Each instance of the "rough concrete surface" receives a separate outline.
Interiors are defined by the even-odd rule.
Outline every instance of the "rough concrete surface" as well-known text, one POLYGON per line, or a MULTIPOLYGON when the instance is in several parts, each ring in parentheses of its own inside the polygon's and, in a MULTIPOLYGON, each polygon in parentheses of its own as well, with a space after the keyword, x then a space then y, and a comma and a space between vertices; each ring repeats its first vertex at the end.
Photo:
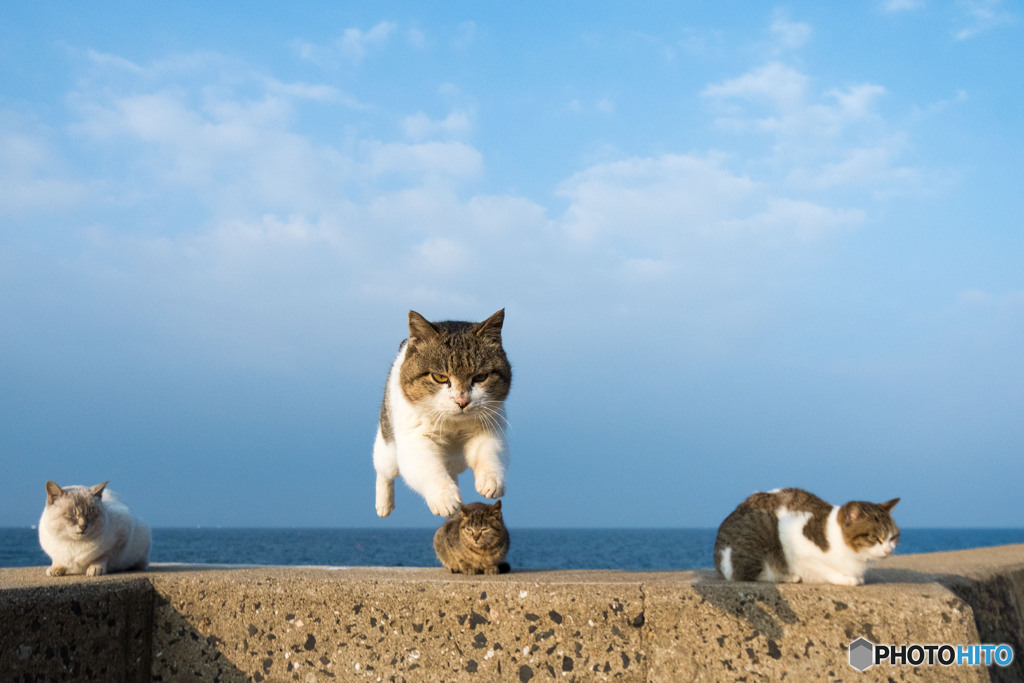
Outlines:
POLYGON ((45 581, 10 581, 26 574, 29 570, 0 570, 0 682, 49 680, 60 681, 148 681, 150 673, 150 648, 154 592, 149 581, 140 575, 117 577, 97 577, 86 580, 59 581, 45 576, 45 567, 32 570, 32 580, 41 576, 45 581), (23 587, 11 587, 12 583, 28 584, 23 587))
POLYGON ((0 680, 165 681, 692 681, 988 681, 1024 681, 1024 668, 1017 658, 1010 667, 874 666, 861 673, 848 664, 848 645, 860 636, 878 644, 1009 643, 1018 658, 1024 646, 1024 545, 894 558, 868 573, 868 585, 857 587, 731 583, 716 580, 710 572, 526 571, 487 577, 453 576, 438 569, 253 567, 157 565, 147 572, 98 577, 46 577, 44 568, 0 569, 0 680))

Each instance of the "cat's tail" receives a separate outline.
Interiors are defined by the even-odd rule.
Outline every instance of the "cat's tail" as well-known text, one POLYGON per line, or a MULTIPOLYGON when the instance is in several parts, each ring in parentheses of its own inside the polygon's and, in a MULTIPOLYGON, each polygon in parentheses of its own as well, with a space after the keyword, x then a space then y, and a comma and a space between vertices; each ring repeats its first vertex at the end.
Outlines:
POLYGON ((502 561, 497 566, 499 574, 509 573, 511 572, 511 568, 509 563, 502 561))

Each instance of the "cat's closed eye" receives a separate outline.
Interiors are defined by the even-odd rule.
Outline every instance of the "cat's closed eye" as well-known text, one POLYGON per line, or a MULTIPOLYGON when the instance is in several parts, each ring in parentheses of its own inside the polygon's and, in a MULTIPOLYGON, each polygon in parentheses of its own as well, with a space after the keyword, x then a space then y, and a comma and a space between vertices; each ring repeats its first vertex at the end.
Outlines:
POLYGON ((487 380, 491 373, 481 373, 476 375, 472 379, 472 384, 479 384, 487 380))

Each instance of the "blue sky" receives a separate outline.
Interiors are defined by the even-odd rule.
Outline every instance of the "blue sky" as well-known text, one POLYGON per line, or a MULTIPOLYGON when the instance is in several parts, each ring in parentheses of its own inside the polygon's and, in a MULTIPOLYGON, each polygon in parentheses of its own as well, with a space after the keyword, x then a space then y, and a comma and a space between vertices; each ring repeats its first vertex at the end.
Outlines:
POLYGON ((892 0, 854 3, 518 3, 261 3, 99 3, 4 3, 0 37, 0 449, 7 485, 0 501, 0 526, 34 524, 43 508, 45 480, 89 484, 105 481, 155 526, 429 526, 438 522, 401 482, 392 518, 375 517, 371 450, 382 385, 412 308, 432 319, 481 319, 505 306, 505 344, 516 374, 508 404, 512 458, 504 512, 514 526, 714 526, 753 490, 800 485, 833 502, 903 498, 894 516, 904 526, 1024 526, 1024 211, 1019 184, 1024 170, 1024 9, 1007 1, 892 0))

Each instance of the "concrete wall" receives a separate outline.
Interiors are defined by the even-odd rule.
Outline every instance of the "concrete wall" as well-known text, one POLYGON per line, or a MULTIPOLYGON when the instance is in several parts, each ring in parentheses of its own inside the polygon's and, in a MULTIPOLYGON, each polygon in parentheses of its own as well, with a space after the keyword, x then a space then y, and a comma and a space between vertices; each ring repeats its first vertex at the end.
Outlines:
POLYGON ((862 674, 848 665, 848 644, 860 636, 881 644, 944 643, 1008 643, 1024 658, 1024 545, 941 554, 894 557, 869 574, 869 585, 854 588, 813 585, 730 584, 714 580, 708 572, 520 571, 493 577, 454 577, 439 569, 156 566, 149 572, 101 577, 46 577, 42 568, 0 570, 0 680, 152 681, 549 681, 908 680, 1022 681, 1024 668, 1018 659, 1010 668, 875 666, 862 674))

